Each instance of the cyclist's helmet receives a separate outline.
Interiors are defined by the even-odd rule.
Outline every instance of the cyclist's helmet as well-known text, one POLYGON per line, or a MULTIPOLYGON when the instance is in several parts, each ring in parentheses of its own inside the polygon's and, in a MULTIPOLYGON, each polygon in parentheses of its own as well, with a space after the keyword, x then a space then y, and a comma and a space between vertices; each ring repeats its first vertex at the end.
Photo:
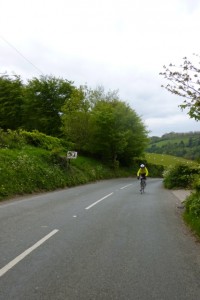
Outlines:
POLYGON ((146 166, 143 164, 141 164, 140 167, 143 168, 146 166))

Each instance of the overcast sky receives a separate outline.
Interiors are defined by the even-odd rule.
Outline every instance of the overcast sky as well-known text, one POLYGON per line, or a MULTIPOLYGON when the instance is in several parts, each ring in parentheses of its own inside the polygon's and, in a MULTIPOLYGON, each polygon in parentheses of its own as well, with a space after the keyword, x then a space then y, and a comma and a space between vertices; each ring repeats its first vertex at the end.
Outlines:
POLYGON ((91 89, 101 85, 107 90, 118 90, 120 99, 127 102, 143 120, 150 132, 150 136, 154 135, 159 136, 172 131, 177 132, 200 131, 200 123, 189 118, 186 111, 182 112, 178 106, 183 102, 182 98, 174 96, 160 86, 167 83, 159 73, 163 71, 163 66, 172 63, 181 65, 183 57, 193 58, 193 53, 200 54, 200 0, 64 0, 0 0, 0 73, 19 74, 24 80, 43 75, 52 75, 73 81, 76 86, 87 84, 91 89))

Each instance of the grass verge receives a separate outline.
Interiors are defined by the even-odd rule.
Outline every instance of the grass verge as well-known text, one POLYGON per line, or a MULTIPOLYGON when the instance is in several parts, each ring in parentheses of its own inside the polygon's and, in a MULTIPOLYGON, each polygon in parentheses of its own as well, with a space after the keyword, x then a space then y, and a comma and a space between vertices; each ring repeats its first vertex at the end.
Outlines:
POLYGON ((188 224, 192 231, 200 238, 200 192, 193 192, 185 201, 185 211, 183 215, 184 221, 185 219, 186 224, 188 224))
POLYGON ((186 222, 186 223, 191 229, 193 233, 197 235, 200 240, 200 219, 198 219, 191 215, 184 213, 183 217, 185 222, 186 222))

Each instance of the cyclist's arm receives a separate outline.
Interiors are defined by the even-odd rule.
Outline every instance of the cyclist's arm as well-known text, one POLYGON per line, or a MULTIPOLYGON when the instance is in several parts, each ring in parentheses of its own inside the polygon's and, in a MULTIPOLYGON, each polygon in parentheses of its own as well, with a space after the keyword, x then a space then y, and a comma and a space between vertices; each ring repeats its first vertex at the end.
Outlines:
POLYGON ((148 174, 148 169, 146 168, 145 167, 146 170, 145 171, 147 177, 149 173, 148 174))

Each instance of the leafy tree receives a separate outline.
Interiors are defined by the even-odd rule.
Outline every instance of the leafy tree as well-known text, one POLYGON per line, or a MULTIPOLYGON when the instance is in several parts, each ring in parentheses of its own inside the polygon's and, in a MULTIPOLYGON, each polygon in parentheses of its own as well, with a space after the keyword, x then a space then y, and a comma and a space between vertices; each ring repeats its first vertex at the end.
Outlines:
POLYGON ((23 102, 23 84, 19 76, 15 76, 12 78, 8 76, 1 76, 0 79, 0 127, 5 130, 9 129, 13 130, 17 129, 23 125, 23 108, 22 110, 23 102))
POLYGON ((113 99, 121 101, 120 100, 118 94, 118 90, 108 90, 110 91, 106 92, 103 86, 99 85, 93 90, 94 89, 90 89, 86 86, 84 86, 85 96, 88 100, 93 108, 95 104, 100 101, 106 101, 108 102, 113 100, 113 99))
MULTIPOLYGON (((200 70, 199 66, 195 66, 195 64, 188 60, 186 56, 183 59, 183 64, 178 67, 176 65, 170 64, 169 67, 163 66, 165 71, 159 74, 165 77, 170 83, 165 86, 161 86, 173 94, 183 97, 184 99, 183 103, 179 106, 183 109, 188 108, 189 110, 188 115, 196 120, 200 120, 200 70)), ((200 62, 196 63, 200 65, 200 62)))
POLYGON ((123 164, 129 164, 132 162, 132 158, 141 154, 146 146, 147 140, 147 131, 140 118, 126 103, 120 101, 116 91, 105 92, 103 87, 98 87, 94 90, 90 89, 86 86, 82 86, 78 89, 74 90, 70 98, 66 100, 62 110, 63 131, 70 140, 75 143, 76 150, 87 152, 89 154, 97 157, 107 162, 109 161, 116 166, 119 162, 123 164))
POLYGON ((80 151, 80 150, 84 151, 86 147, 88 141, 89 125, 89 120, 91 108, 91 104, 87 98, 86 93, 87 87, 82 86, 78 89, 74 89, 71 94, 70 98, 66 99, 64 104, 62 108, 62 129, 64 134, 67 138, 69 140, 76 144, 76 150, 80 151))
POLYGON ((57 136, 61 135, 61 127, 62 123, 61 118, 61 109, 67 99, 71 98, 71 95, 75 88, 72 84, 72 82, 62 79, 51 76, 42 76, 39 78, 34 78, 28 81, 25 92, 25 102, 24 109, 26 117, 25 124, 25 128, 30 131, 37 130, 44 133, 48 135, 57 136))
POLYGON ((63 131, 66 137, 76 144, 76 148, 78 151, 91 152, 90 136, 91 130, 90 131, 91 123, 91 118, 92 112, 97 102, 102 101, 109 101, 114 98, 118 99, 117 91, 110 91, 106 93, 103 86, 99 86, 95 89, 91 89, 86 85, 78 87, 79 89, 74 90, 70 98, 66 100, 62 108, 63 116, 62 114, 63 127, 63 131))
POLYGON ((124 165, 128 165, 132 162, 132 158, 140 155, 144 150, 146 146, 147 140, 147 133, 146 129, 141 120, 133 110, 124 102, 114 99, 108 101, 104 100, 98 101, 95 106, 91 113, 90 124, 90 151, 94 154, 105 160, 110 160, 115 166, 118 160, 120 162, 124 165))

